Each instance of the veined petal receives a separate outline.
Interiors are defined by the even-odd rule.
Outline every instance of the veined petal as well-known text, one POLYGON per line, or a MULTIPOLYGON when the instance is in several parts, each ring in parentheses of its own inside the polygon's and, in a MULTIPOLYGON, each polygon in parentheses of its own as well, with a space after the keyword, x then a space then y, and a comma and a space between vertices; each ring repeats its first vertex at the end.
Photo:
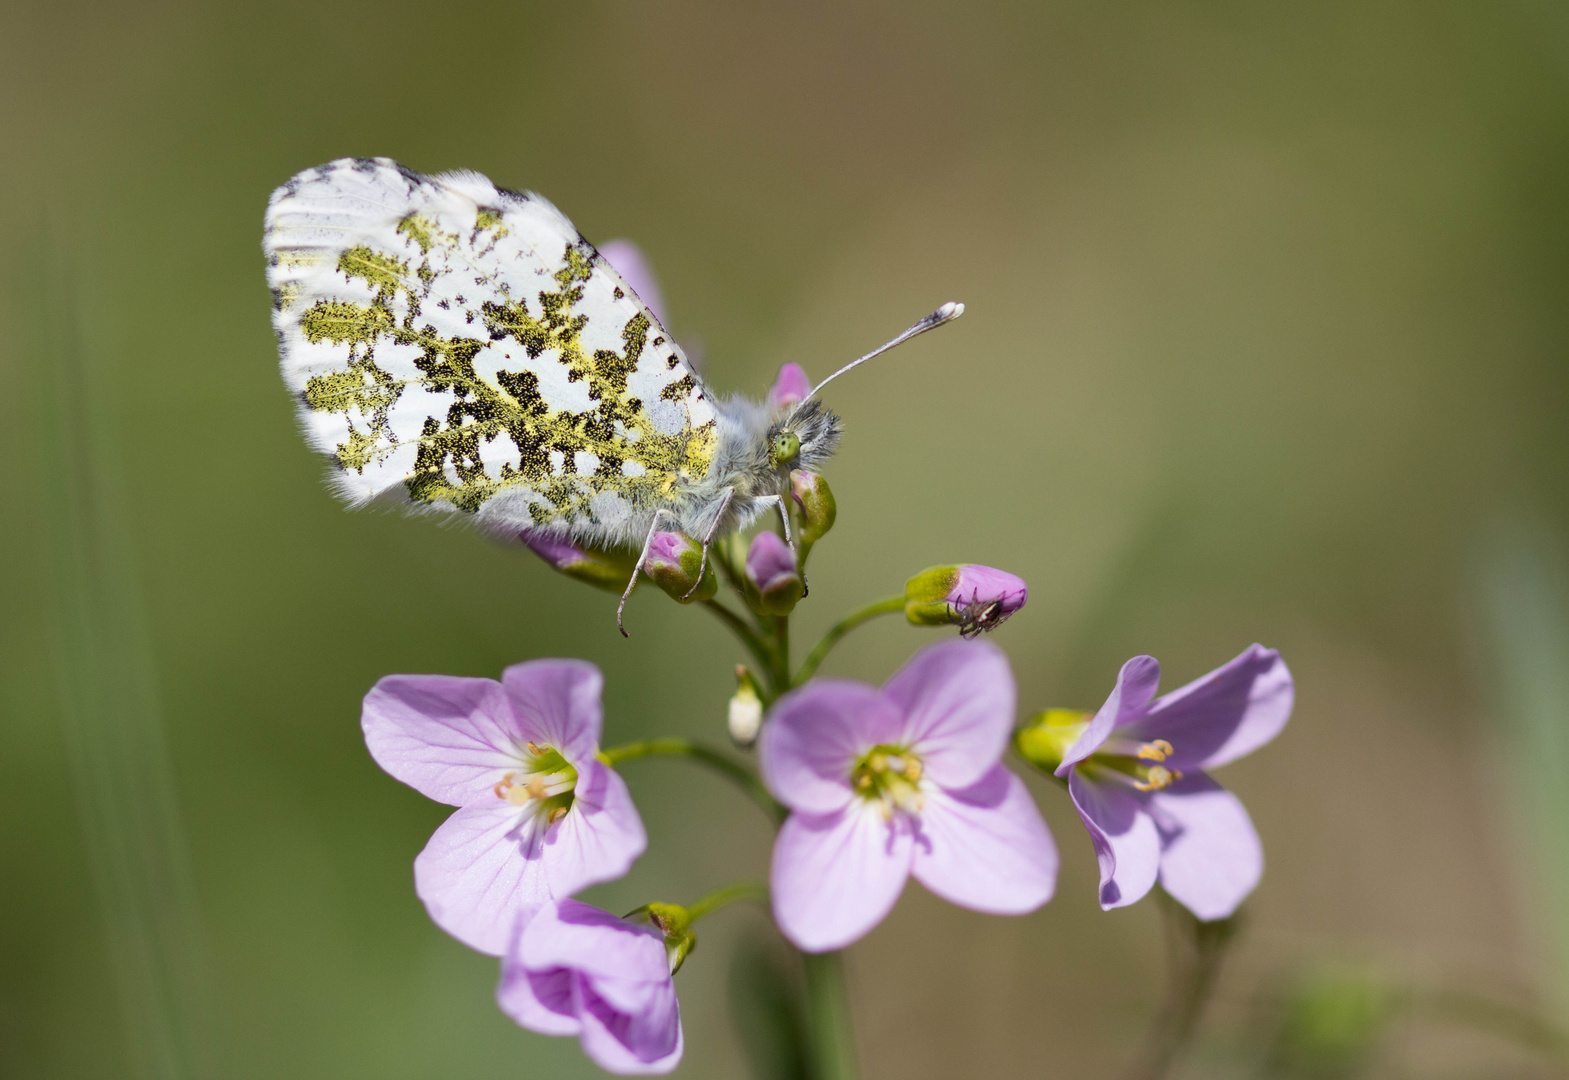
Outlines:
POLYGON ((1023 782, 999 762, 976 783, 961 791, 928 790, 914 842, 912 873, 926 888, 952 903, 993 914, 1020 914, 1037 909, 1052 897, 1058 864, 1057 850, 1048 829, 1023 782))
POLYGON ((486 797, 457 810, 436 831, 414 862, 415 891, 438 926, 469 947, 498 957, 507 951, 515 921, 523 905, 551 898, 542 863, 536 854, 539 823, 505 800, 486 797))
POLYGON ((500 686, 495 680, 437 675, 395 675, 382 678, 363 699, 362 728, 371 757, 390 775, 434 800, 460 806, 479 797, 509 770, 518 767, 519 755, 509 709, 500 686))
POLYGON ((638 981, 668 980, 669 972, 663 936, 651 926, 628 922, 604 910, 576 900, 568 899, 552 904, 544 904, 521 931, 515 952, 519 963, 536 972, 565 966, 599 977, 638 981))
POLYGON ((1007 745, 1015 718, 1015 683, 1005 653, 988 642, 955 639, 928 646, 916 654, 884 684, 884 693, 903 710, 905 718, 900 743, 911 746, 922 759, 925 775, 944 788, 964 788, 976 782, 997 763, 1007 745))
POLYGON ((1150 797, 1150 811, 1161 838, 1160 881, 1164 889, 1200 919, 1208 921, 1229 917, 1258 884, 1263 870, 1263 849, 1256 831, 1242 802, 1202 772, 1192 772, 1150 797))
POLYGON ((857 800, 837 812, 815 816, 792 814, 781 828, 774 844, 770 879, 774 917, 785 937, 806 952, 823 952, 842 948, 863 936, 879 923, 895 905, 911 869, 912 844, 909 828, 896 816, 891 822, 884 819, 877 805, 857 800))
POLYGON ((497 991, 497 1002, 502 1011, 524 1028, 546 1035, 578 1035, 582 1026, 577 1017, 579 1009, 574 997, 575 983, 573 972, 566 968, 554 968, 542 971, 530 971, 520 959, 519 946, 522 932, 541 905, 523 905, 516 920, 510 946, 503 960, 497 991))
POLYGON ((652 989, 652 998, 634 1013, 623 1012, 600 994, 605 982, 579 974, 579 992, 582 1002, 582 1030, 580 1041, 584 1051, 602 1069, 624 1075, 662 1074, 673 1070, 683 1055, 684 1041, 675 989, 668 976, 652 989))
POLYGON ((623 877, 646 848, 646 832, 622 776, 599 761, 590 757, 580 767, 573 806, 559 822, 545 833, 540 853, 551 894, 559 898, 569 896, 590 885, 623 877))
POLYGON ((1121 669, 1111 694, 1085 730, 1069 749, 1055 773, 1059 777, 1067 776, 1071 767, 1092 754, 1110 737, 1114 730, 1137 718, 1154 694, 1158 686, 1160 671, 1158 662, 1152 656, 1142 655, 1128 660, 1121 669))
POLYGON ((597 752, 602 722, 601 695, 603 680, 597 667, 584 661, 565 659, 545 659, 525 662, 508 667, 503 674, 502 684, 510 701, 520 742, 527 741, 557 749, 569 763, 579 766, 597 752))
POLYGON ((862 683, 843 680, 817 680, 782 697, 770 712, 759 742, 759 764, 769 790, 789 808, 811 813, 826 813, 845 807, 851 800, 850 774, 857 760, 874 746, 894 741, 901 731, 900 709, 880 690, 862 683))
POLYGON ((1228 663, 1155 701, 1144 716, 1128 727, 1126 737, 1141 740, 1164 738, 1175 748, 1169 763, 1182 770, 1218 767, 1244 755, 1271 741, 1287 723, 1294 703, 1294 682, 1290 673, 1277 651, 1255 644, 1228 663))
POLYGON ((1100 866, 1101 878, 1099 897, 1102 908, 1108 910, 1136 902, 1152 888, 1156 880, 1160 862, 1160 839, 1154 823, 1135 792, 1115 781, 1098 782, 1087 778, 1082 769, 1075 768, 1069 775, 1069 791, 1076 808, 1091 837, 1100 866))

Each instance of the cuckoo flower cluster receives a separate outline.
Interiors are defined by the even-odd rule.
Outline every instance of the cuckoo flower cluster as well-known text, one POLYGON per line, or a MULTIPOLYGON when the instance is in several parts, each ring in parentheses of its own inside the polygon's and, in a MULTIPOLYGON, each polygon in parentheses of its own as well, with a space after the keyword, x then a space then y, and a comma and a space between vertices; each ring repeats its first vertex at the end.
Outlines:
MULTIPOLYGON (((1201 921, 1228 918, 1260 881, 1263 848, 1245 809, 1209 772, 1269 743, 1290 717, 1294 684, 1278 653, 1257 645, 1180 689, 1156 697, 1160 666, 1148 655, 1127 661, 1097 713, 1049 709, 1019 724, 1015 678, 1006 654, 983 636, 1026 606, 1027 584, 1011 573, 978 564, 945 564, 908 575, 902 589, 845 615, 797 664, 789 656, 789 618, 798 604, 821 601, 807 583, 806 560, 837 520, 836 502, 826 480, 814 471, 781 469, 791 539, 769 529, 717 539, 705 560, 702 541, 678 532, 657 533, 649 543, 641 577, 675 600, 708 610, 735 635, 744 654, 727 712, 713 703, 713 723, 730 734, 728 750, 676 737, 602 747, 602 674, 584 660, 534 659, 506 668, 500 680, 440 675, 389 675, 365 696, 362 723, 368 750, 386 772, 433 800, 456 807, 414 860, 414 889, 435 924, 472 949, 500 957, 499 1007, 522 1027, 545 1035, 574 1036, 595 1064, 619 1074, 663 1073, 677 1066, 684 1043, 674 976, 696 944, 693 924, 735 899, 759 900, 784 939, 811 962, 862 939, 889 914, 911 877, 940 898, 977 912, 1021 917, 1052 899, 1059 852, 1032 793, 1008 757, 1060 782, 1100 862, 1100 906, 1124 907, 1159 885, 1201 921), (575 898, 584 889, 628 875, 647 844, 644 827, 619 767, 651 753, 674 755, 716 769, 759 805, 775 826, 768 883, 740 882, 684 904, 656 900, 620 916, 575 898), (958 631, 920 649, 881 685, 815 676, 838 641, 867 622, 892 613, 914 626, 958 631)), ((525 533, 520 540, 552 568, 588 584, 619 592, 637 562, 637 552, 593 549, 555 537, 525 533)), ((658 290, 634 248, 606 245, 625 279, 651 301, 658 290)), ((768 396, 776 407, 801 402, 812 388, 800 366, 788 364, 768 396)))

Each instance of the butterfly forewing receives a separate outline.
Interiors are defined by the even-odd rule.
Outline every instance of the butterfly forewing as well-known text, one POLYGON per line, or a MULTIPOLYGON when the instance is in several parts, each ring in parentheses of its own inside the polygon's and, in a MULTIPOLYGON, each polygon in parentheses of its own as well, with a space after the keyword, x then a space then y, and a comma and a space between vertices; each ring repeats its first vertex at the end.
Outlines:
POLYGON ((473 172, 425 177, 386 159, 346 159, 302 173, 273 194, 264 238, 284 380, 299 399, 302 422, 311 443, 336 461, 339 492, 355 503, 391 498, 425 508, 470 513, 497 527, 565 525, 619 536, 634 519, 702 480, 714 456, 716 437, 712 404, 673 340, 643 303, 554 206, 536 195, 505 191, 473 172))

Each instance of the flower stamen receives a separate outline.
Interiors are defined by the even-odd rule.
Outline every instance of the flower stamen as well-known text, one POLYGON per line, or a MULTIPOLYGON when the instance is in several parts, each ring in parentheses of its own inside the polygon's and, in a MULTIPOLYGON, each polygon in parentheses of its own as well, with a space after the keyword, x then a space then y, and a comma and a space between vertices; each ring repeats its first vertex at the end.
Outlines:
POLYGON ((1156 739, 1142 744, 1135 755, 1142 759, 1157 762, 1164 761, 1174 753, 1174 748, 1171 743, 1163 739, 1156 739))
POLYGON ((852 789, 868 801, 876 801, 884 820, 891 820, 895 812, 917 814, 924 808, 924 794, 919 784, 924 771, 921 760, 905 748, 887 746, 873 747, 853 769, 850 777, 852 789))

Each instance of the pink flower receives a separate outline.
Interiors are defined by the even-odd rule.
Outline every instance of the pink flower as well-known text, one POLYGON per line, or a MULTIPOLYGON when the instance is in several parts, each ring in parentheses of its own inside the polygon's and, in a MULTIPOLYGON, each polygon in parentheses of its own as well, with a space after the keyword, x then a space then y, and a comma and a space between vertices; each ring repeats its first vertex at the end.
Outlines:
POLYGON ((1146 894, 1158 878, 1164 889, 1202 920, 1227 918, 1256 886, 1263 871, 1263 851, 1256 831, 1241 801, 1210 778, 1206 771, 1249 753, 1272 740, 1287 723, 1294 701, 1294 683, 1278 652, 1255 644, 1224 666, 1152 702, 1159 680, 1159 663, 1151 656, 1134 657, 1123 666, 1109 698, 1092 720, 1063 728, 1058 737, 1067 749, 1055 774, 1067 778, 1071 797, 1095 845, 1101 869, 1100 903, 1107 910, 1133 903, 1146 894))
POLYGON ((803 368, 796 363, 785 363, 781 368, 767 396, 768 403, 775 411, 801 403, 810 393, 812 385, 803 368))
POLYGON ((906 584, 906 617, 911 624, 927 626, 957 624, 964 637, 973 637, 996 628, 1026 603, 1028 590, 1025 582, 1014 574, 976 563, 931 567, 912 577, 906 584))
POLYGON ((626 239, 614 239, 599 245, 598 252, 611 266, 661 324, 668 325, 661 291, 650 262, 635 243, 626 239))
POLYGON ((589 885, 623 876, 646 846, 645 831, 622 778, 596 758, 601 722, 601 674, 592 664, 571 660, 537 660, 508 667, 501 681, 436 675, 398 675, 382 678, 365 698, 361 722, 370 754, 385 771, 434 800, 461 807, 440 826, 414 863, 416 891, 436 924, 470 947, 498 956, 507 949, 517 914, 526 903, 565 897, 589 885))
POLYGON ((776 534, 765 530, 755 535, 750 545, 744 568, 744 574, 756 607, 765 614, 788 615, 804 593, 804 581, 800 575, 795 554, 787 543, 776 534))
POLYGON ((571 899, 528 906, 520 911, 504 961, 496 998, 502 1010, 523 1027, 547 1035, 577 1035, 585 1053, 600 1067, 618 1074, 669 1073, 678 1063, 683 1053, 683 1032, 663 934, 649 925, 631 923, 582 902, 571 899))
POLYGON ((760 763, 771 792, 792 811, 776 840, 770 877, 775 917, 784 934, 801 949, 815 953, 844 947, 867 933, 892 909, 910 874, 940 897, 966 907, 994 914, 1023 914, 1047 902, 1054 887, 1058 855, 1049 832, 1023 783, 1000 763, 1014 721, 1015 685, 1005 656, 990 644, 959 639, 942 642, 920 651, 880 689, 856 682, 823 680, 789 693, 776 704, 761 736, 760 763))
POLYGON ((586 1054, 602 1069, 624 1075, 672 1071, 682 1058, 681 1017, 662 933, 645 923, 633 923, 572 898, 523 907, 501 968, 501 986, 496 986, 496 1003, 513 1020, 539 1034, 576 1034, 586 1054))

